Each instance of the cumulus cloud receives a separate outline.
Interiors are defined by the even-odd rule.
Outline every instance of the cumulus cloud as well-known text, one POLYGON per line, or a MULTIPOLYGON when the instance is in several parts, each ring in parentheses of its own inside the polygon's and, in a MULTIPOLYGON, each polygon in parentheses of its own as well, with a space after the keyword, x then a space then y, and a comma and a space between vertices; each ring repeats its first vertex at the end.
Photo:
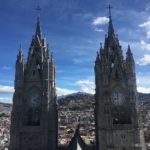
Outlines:
POLYGON ((137 87, 137 91, 141 93, 150 93, 150 88, 142 87, 137 87))
POLYGON ((83 61, 82 59, 75 58, 72 60, 75 64, 79 64, 84 62, 83 61))
POLYGON ((140 59, 137 63, 137 64, 142 65, 146 65, 150 64, 150 55, 146 55, 148 54, 144 55, 144 57, 140 59))
POLYGON ((2 70, 8 70, 13 69, 9 66, 4 66, 3 65, 2 70))
POLYGON ((11 80, 0 80, 0 82, 7 83, 13 83, 13 81, 11 80))
POLYGON ((94 19, 92 23, 93 27, 94 27, 94 31, 99 32, 103 32, 104 30, 99 27, 102 25, 104 25, 108 23, 109 22, 109 18, 105 17, 98 17, 94 19))
POLYGON ((150 75, 149 71, 146 76, 145 74, 147 73, 142 73, 139 75, 137 75, 137 82, 138 80, 137 84, 138 82, 138 86, 143 87, 149 87, 150 85, 150 77, 149 73, 150 75))
POLYGON ((95 85, 93 81, 89 80, 80 80, 76 82, 75 85, 79 86, 81 88, 81 92, 86 92, 87 93, 94 94, 95 92, 95 85))
POLYGON ((150 51, 150 44, 145 42, 146 41, 142 40, 140 41, 141 47, 142 49, 150 51))
POLYGON ((150 3, 147 3, 145 9, 147 11, 149 11, 150 9, 150 3))
POLYGON ((57 96, 60 96, 69 94, 76 93, 78 91, 74 90, 65 89, 57 87, 56 90, 57 96))
POLYGON ((71 60, 75 63, 73 64, 79 64, 87 62, 90 62, 92 60, 89 58, 73 58, 73 60, 71 60))
POLYGON ((94 30, 97 32, 104 32, 104 30, 102 29, 95 28, 94 30))
POLYGON ((108 23, 109 22, 109 18, 105 17, 98 17, 94 19, 92 23, 92 24, 97 26, 98 25, 103 25, 108 23))
POLYGON ((137 75, 137 91, 143 93, 150 93, 150 77, 148 72, 146 76, 145 73, 141 73, 141 71, 139 75, 137 75))
POLYGON ((147 36, 147 38, 150 38, 150 16, 147 21, 139 25, 139 27, 143 28, 146 32, 147 36))
POLYGON ((0 97, 0 102, 8 103, 12 103, 12 97, 0 97))
POLYGON ((14 87, 12 86, 8 86, 0 85, 0 93, 13 93, 14 91, 14 87))

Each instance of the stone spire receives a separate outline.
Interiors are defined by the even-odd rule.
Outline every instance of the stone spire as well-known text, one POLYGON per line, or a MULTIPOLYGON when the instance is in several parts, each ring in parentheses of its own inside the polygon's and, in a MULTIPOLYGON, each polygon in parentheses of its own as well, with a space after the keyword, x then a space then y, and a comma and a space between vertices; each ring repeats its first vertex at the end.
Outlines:
POLYGON ((126 56, 127 61, 131 63, 131 62, 135 62, 134 61, 133 55, 130 48, 130 45, 128 45, 127 54, 126 52, 127 58, 126 56))
POLYGON ((23 63, 23 54, 22 45, 20 44, 19 52, 17 56, 17 60, 16 63, 23 63))
POLYGON ((103 51, 103 47, 101 42, 100 44, 100 56, 101 58, 103 51))
POLYGON ((35 34, 36 35, 33 35, 30 47, 28 53, 28 59, 27 63, 32 62, 33 59, 35 59, 39 61, 40 62, 41 62, 46 58, 47 54, 46 55, 47 51, 47 48, 46 37, 42 38, 42 35, 40 21, 40 16, 38 16, 37 19, 35 34))
POLYGON ((130 50, 130 45, 128 45, 127 53, 128 55, 132 55, 131 48, 130 50))
POLYGON ((108 29, 108 33, 105 37, 105 39, 104 48, 108 48, 106 49, 110 48, 111 48, 111 49, 115 47, 119 47, 120 46, 118 38, 115 34, 114 28, 113 25, 111 11, 112 7, 110 4, 107 8, 109 9, 109 18, 108 29))
POLYGON ((132 52, 131 53, 130 45, 128 45, 128 47, 126 55, 126 60, 127 70, 128 72, 132 72, 135 73, 135 64, 132 52))
POLYGON ((98 63, 99 61, 100 55, 99 57, 99 52, 97 50, 97 55, 95 63, 98 63))
POLYGON ((112 21, 111 12, 112 7, 109 3, 108 10, 109 8, 109 20, 108 33, 108 37, 116 36, 115 35, 112 21))
POLYGON ((40 40, 41 38, 41 31, 40 20, 40 16, 38 16, 37 19, 36 31, 35 36, 38 36, 40 40))
MULTIPOLYGON (((18 53, 16 63, 16 67, 15 80, 18 81, 19 80, 23 80, 24 65, 23 54, 23 52, 21 44, 20 45, 19 52, 18 53)), ((15 84, 15 87, 18 86, 17 81, 15 84)))

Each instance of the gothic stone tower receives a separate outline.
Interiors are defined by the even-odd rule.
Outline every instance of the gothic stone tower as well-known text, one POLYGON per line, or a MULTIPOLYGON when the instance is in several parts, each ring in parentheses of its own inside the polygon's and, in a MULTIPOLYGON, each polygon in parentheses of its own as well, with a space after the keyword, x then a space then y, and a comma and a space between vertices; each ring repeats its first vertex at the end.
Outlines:
POLYGON ((11 150, 56 150, 57 142, 57 109, 56 105, 55 82, 55 66, 53 56, 49 57, 49 49, 46 43, 46 38, 42 38, 40 24, 40 19, 38 16, 37 23, 36 32, 32 39, 32 41, 29 49, 27 62, 24 62, 22 51, 22 49, 20 48, 16 63, 15 89, 13 100, 13 107, 11 121, 10 149, 11 150))
POLYGON ((104 48, 101 44, 100 52, 98 52, 95 64, 95 72, 96 92, 95 96, 96 102, 95 114, 96 118, 96 132, 97 150, 145 150, 145 145, 143 132, 141 122, 138 111, 137 102, 136 76, 135 73, 135 65, 133 57, 131 50, 129 45, 126 55, 126 59, 124 59, 117 35, 115 35, 113 26, 112 22, 111 13, 109 15, 109 21, 108 34, 105 39, 104 48))

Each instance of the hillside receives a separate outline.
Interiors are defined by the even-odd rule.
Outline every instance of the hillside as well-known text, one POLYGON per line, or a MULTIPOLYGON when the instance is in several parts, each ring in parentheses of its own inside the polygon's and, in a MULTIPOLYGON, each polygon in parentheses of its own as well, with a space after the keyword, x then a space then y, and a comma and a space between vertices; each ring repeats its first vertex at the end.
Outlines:
POLYGON ((58 103, 59 109, 64 108, 64 109, 68 109, 72 111, 79 110, 93 109, 94 107, 94 96, 90 94, 86 93, 80 93, 82 92, 71 94, 61 98, 62 97, 58 98, 58 103))

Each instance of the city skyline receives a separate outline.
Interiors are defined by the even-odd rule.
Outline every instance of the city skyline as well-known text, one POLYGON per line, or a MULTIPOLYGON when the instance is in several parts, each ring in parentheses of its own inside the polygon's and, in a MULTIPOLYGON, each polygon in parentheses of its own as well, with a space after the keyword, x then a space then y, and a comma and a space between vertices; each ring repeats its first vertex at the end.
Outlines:
MULTIPOLYGON (((150 64, 150 44, 149 40, 150 36, 150 19, 149 15, 150 9, 150 3, 146 0, 141 4, 139 0, 119 2, 116 4, 114 0, 110 1, 100 1, 96 0, 92 2, 88 0, 85 2, 79 0, 73 1, 74 0, 66 1, 68 0, 59 1, 45 0, 39 2, 42 9, 40 17, 43 36, 45 35, 50 49, 54 54, 56 65, 56 83, 58 96, 72 93, 80 91, 83 92, 94 93, 94 62, 96 57, 96 53, 100 47, 99 43, 104 41, 105 34, 107 33, 108 21, 108 11, 106 8, 110 2, 113 7, 112 12, 112 16, 115 32, 117 34, 123 49, 124 57, 127 50, 128 44, 129 44, 133 53, 136 65, 137 81, 138 92, 150 93, 150 77, 148 68, 150 64)), ((15 64, 20 44, 22 45, 25 58, 27 58, 28 49, 32 38, 35 32, 37 14, 35 10, 36 2, 34 1, 12 0, 8 3, 4 1, 0 7, 0 17, 3 21, 0 27, 1 34, 0 39, 2 43, 0 47, 2 55, 0 61, 0 101, 11 102, 13 92, 15 64)))

